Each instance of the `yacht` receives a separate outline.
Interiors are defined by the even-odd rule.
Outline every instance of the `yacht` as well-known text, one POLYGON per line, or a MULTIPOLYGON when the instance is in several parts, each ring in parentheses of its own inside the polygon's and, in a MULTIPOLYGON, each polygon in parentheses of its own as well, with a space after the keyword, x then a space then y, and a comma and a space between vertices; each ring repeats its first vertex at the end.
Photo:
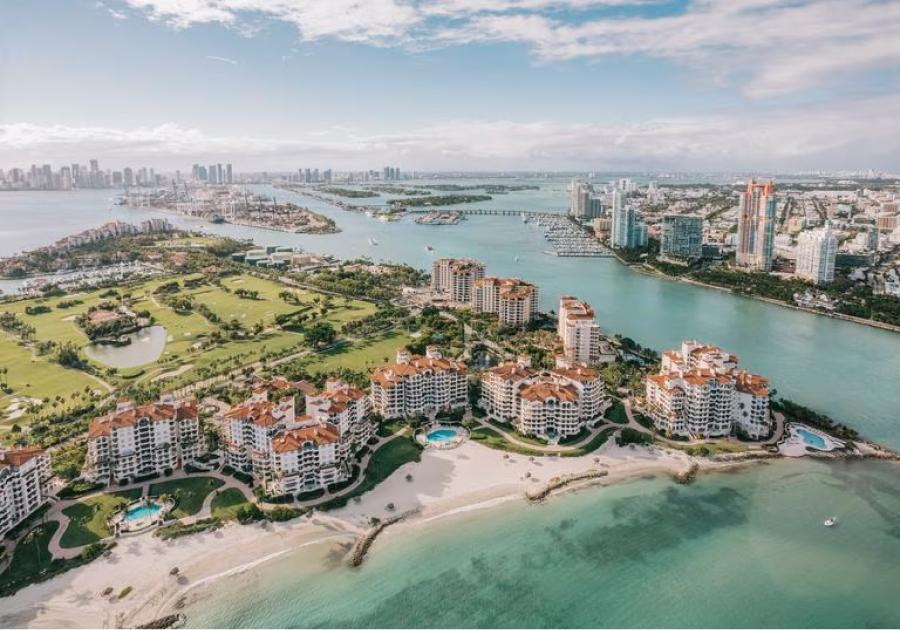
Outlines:
POLYGON ((833 516, 828 518, 823 523, 825 527, 833 527, 837 522, 837 516, 833 516))

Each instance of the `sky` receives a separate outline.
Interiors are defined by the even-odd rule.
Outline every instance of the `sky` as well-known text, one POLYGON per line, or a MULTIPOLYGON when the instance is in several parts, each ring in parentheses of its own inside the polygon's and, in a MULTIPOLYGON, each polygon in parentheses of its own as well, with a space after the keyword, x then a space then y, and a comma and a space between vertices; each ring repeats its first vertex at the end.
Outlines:
POLYGON ((404 170, 792 171, 873 169, 900 173, 900 0, 27 0, 0 0, 0 169, 46 162, 57 165, 97 158, 107 167, 152 166, 161 169, 189 168, 193 162, 232 162, 239 171, 305 168, 375 169, 394 164, 404 170))

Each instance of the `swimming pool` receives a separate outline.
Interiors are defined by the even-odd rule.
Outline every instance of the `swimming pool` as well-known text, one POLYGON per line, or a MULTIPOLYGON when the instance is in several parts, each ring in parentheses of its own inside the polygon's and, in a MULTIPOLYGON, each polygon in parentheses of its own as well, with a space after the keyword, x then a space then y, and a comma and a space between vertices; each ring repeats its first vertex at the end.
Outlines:
POLYGON ((416 434, 416 441, 424 447, 444 450, 454 448, 464 442, 468 436, 468 432, 465 428, 457 426, 438 425, 434 425, 427 430, 416 434))
POLYGON ((827 445, 825 441, 822 437, 802 428, 797 427, 796 430, 803 440, 808 446, 822 450, 827 450, 827 445))
POLYGON ((149 503, 130 508, 124 513, 124 519, 128 521, 135 521, 147 518, 153 518, 161 510, 161 506, 153 502, 149 502, 149 503))
POLYGON ((430 432, 425 436, 427 440, 434 443, 444 443, 457 437, 456 431, 449 429, 437 429, 430 432))

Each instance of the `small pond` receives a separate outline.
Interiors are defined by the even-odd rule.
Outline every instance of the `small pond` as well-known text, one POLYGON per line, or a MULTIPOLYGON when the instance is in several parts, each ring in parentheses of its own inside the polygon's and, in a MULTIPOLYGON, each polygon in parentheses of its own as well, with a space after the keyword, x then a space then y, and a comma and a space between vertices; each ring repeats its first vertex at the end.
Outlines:
POLYGON ((126 336, 131 339, 130 345, 118 346, 102 344, 90 344, 84 348, 85 354, 91 359, 112 367, 122 369, 136 367, 154 362, 162 353, 167 341, 167 330, 161 326, 152 326, 126 336))

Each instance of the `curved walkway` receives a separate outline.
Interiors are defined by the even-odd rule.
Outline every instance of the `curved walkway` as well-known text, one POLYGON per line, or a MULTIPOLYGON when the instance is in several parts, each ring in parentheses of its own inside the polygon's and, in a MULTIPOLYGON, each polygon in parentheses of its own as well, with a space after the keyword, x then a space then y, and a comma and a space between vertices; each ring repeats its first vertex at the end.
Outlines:
POLYGON ((621 429, 627 425, 608 421, 602 423, 590 430, 587 436, 575 443, 563 445, 557 444, 538 445, 531 442, 525 441, 515 435, 496 425, 487 421, 477 418, 473 418, 481 427, 489 429, 501 435, 504 439, 517 446, 538 452, 550 454, 567 452, 577 450, 589 443, 599 434, 605 430, 612 428, 621 429))
MULTIPOLYGON (((679 447, 718 443, 716 442, 728 441, 728 438, 717 438, 684 440, 684 441, 675 440, 662 436, 638 423, 634 417, 630 400, 624 400, 624 407, 629 421, 627 426, 631 427, 644 433, 651 434, 656 439, 669 445, 679 447)), ((784 430, 784 418, 783 414, 776 412, 772 412, 775 419, 775 430, 772 437, 765 441, 738 441, 737 443, 750 449, 759 448, 764 448, 778 443, 782 437, 784 430)))

